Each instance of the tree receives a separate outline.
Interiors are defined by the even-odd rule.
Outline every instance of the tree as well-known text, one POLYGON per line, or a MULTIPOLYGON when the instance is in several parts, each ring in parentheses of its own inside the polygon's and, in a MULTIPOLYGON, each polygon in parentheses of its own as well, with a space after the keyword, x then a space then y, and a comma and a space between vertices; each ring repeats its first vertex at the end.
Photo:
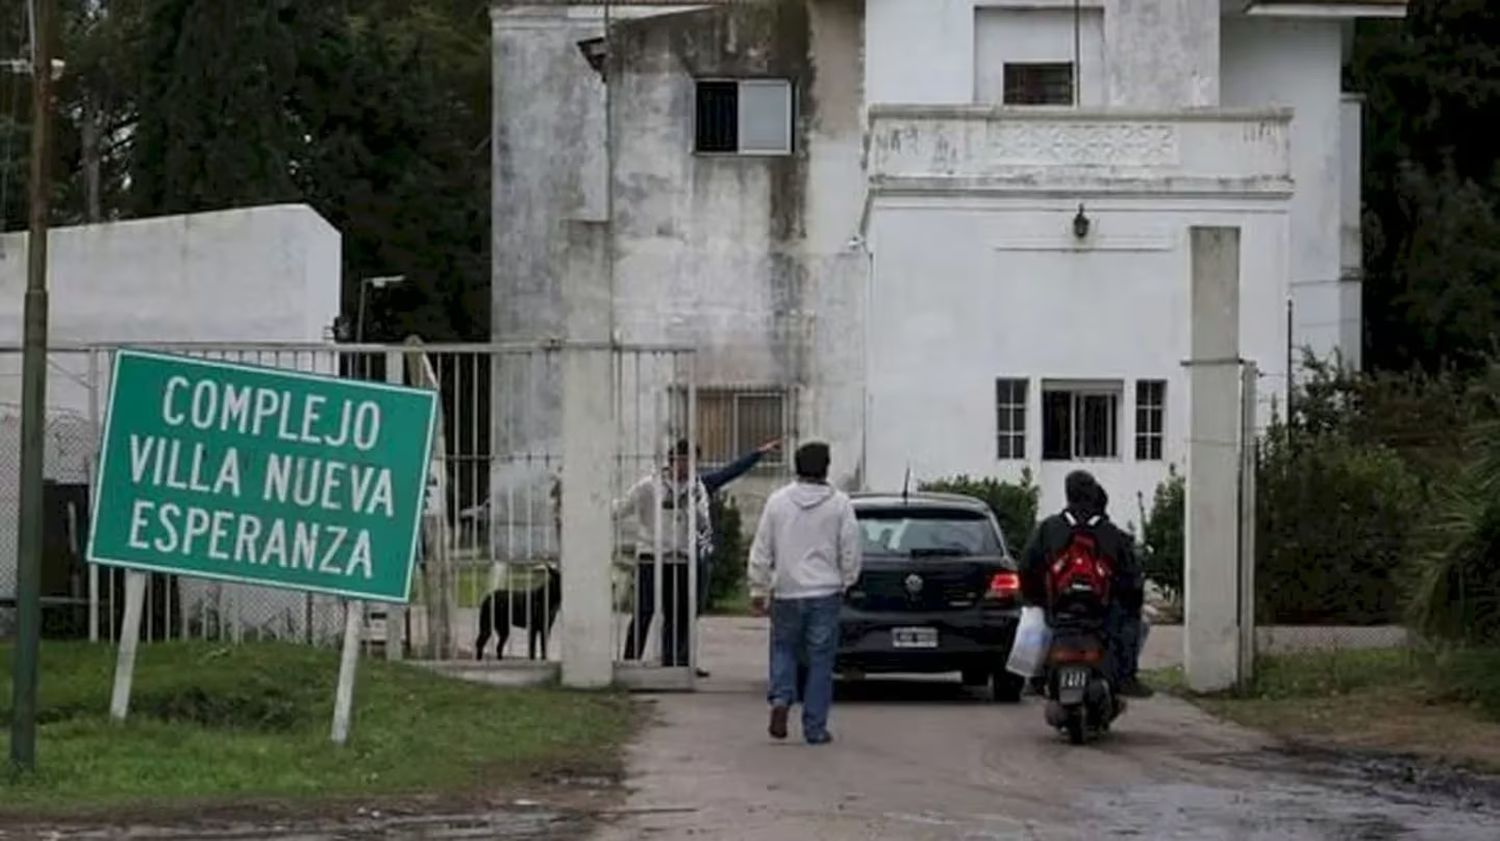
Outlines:
POLYGON ((1180 603, 1183 595, 1185 579, 1185 514, 1186 492, 1185 478, 1174 469, 1170 469, 1168 478, 1156 486, 1150 511, 1145 509, 1144 500, 1137 500, 1141 510, 1142 536, 1141 547, 1142 563, 1146 577, 1160 588, 1171 602, 1180 603))
POLYGON ((1365 287, 1366 357, 1374 368, 1473 369, 1500 346, 1500 151, 1478 128, 1500 109, 1500 7, 1488 0, 1413 0, 1406 20, 1361 22, 1350 72, 1352 89, 1366 92, 1364 159, 1366 270, 1365 287))
MULTIPOLYGON (((61 0, 66 74, 59 90, 57 222, 137 217, 293 201, 310 203, 343 233, 345 315, 354 318, 360 277, 401 274, 410 282, 370 301, 366 336, 394 341, 414 333, 428 340, 487 339, 489 306, 489 48, 485 0, 266 0, 231 4, 212 0, 61 0)), ((0 83, 0 154, 8 143, 22 151, 12 163, 0 158, 0 167, 25 173, 25 126, 6 119, 11 101, 0 83)), ((0 16, 0 51, 19 41, 22 20, 8 6, 0 16)), ((23 189, 6 195, 5 219, 25 219, 23 189)), ((14 113, 30 113, 23 101, 14 113)))

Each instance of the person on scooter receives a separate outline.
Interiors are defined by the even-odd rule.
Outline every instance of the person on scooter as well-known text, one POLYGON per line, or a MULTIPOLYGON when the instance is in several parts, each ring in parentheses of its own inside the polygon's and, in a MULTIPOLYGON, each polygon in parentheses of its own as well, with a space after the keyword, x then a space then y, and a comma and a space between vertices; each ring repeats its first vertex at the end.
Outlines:
POLYGON ((1047 602, 1047 568, 1052 559, 1066 549, 1078 524, 1091 529, 1096 537, 1101 554, 1113 564, 1114 576, 1105 632, 1110 650, 1109 674, 1119 695, 1138 698, 1149 697, 1153 692, 1138 680, 1136 669, 1141 633, 1141 612, 1144 600, 1144 579, 1131 536, 1113 524, 1106 514, 1107 494, 1092 475, 1085 471, 1074 471, 1065 478, 1066 507, 1063 511, 1047 518, 1039 525, 1021 558, 1020 571, 1023 598, 1030 604, 1044 606, 1047 602))

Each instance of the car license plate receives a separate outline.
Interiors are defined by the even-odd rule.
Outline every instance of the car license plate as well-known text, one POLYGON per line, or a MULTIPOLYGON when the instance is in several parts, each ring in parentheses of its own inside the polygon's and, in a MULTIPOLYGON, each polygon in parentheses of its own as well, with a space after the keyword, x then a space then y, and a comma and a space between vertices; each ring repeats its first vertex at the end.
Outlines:
POLYGON ((918 649, 930 649, 938 647, 938 632, 936 628, 897 628, 892 631, 893 648, 918 649))
POLYGON ((1086 686, 1088 675, 1087 671, 1080 669, 1065 669, 1060 676, 1061 689, 1081 689, 1086 686))

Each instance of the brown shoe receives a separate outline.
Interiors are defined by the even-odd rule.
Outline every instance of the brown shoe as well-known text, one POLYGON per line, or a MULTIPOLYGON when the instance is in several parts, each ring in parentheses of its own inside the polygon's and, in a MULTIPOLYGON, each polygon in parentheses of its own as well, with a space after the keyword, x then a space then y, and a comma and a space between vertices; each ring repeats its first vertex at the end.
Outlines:
POLYGON ((771 737, 778 740, 785 740, 788 735, 788 728, 789 708, 784 706, 774 706, 771 711, 770 720, 768 731, 771 737))

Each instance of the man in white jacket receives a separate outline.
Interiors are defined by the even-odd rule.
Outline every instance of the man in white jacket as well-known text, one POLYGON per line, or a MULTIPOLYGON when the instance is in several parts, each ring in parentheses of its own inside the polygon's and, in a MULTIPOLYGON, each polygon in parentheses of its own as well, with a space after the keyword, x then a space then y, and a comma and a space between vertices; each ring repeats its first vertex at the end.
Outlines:
POLYGON ((659 613, 662 666, 681 667, 689 666, 691 646, 689 559, 713 552, 708 491, 700 478, 689 476, 689 443, 683 439, 674 447, 666 470, 641 478, 615 506, 616 517, 626 517, 635 524, 635 533, 625 535, 635 546, 637 579, 634 618, 627 633, 625 660, 642 659, 651 621, 659 613), (661 588, 662 602, 659 611, 655 602, 658 559, 662 574, 661 588))
POLYGON ((858 581, 861 565, 860 533, 850 498, 827 483, 830 452, 827 443, 808 443, 795 452, 796 481, 773 494, 766 503, 751 549, 748 568, 752 604, 758 613, 771 615, 770 675, 768 699, 771 706, 769 733, 775 739, 786 739, 789 708, 801 698, 804 739, 814 746, 832 741, 826 725, 833 696, 833 672, 839 639, 839 615, 844 592, 858 581), (806 669, 805 684, 799 687, 799 665, 806 669))

